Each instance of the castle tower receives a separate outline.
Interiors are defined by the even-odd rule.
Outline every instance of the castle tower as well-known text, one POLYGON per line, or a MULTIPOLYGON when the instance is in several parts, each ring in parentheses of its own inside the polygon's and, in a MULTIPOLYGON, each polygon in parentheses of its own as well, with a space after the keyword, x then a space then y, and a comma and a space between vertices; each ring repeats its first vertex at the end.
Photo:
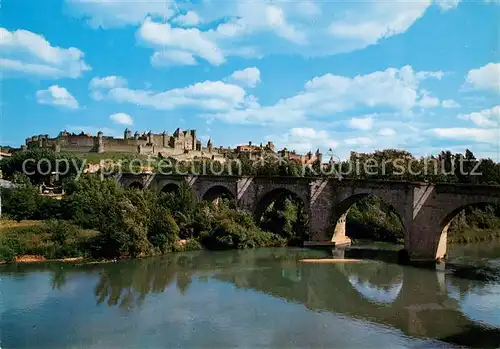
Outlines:
POLYGON ((163 130, 162 136, 162 140, 163 146, 164 148, 168 147, 168 136, 166 132, 164 131, 163 130))
POLYGON ((192 138, 192 142, 191 149, 195 150, 197 145, 196 130, 192 130, 190 131, 192 138))
POLYGON ((208 151, 211 153, 212 151, 212 143, 210 138, 209 137, 207 144, 208 151))
POLYGON ((125 140, 133 138, 132 137, 132 133, 130 129, 126 128, 124 132, 124 138, 125 140))
POLYGON ((319 160, 317 161, 322 162, 322 152, 321 154, 319 149, 320 148, 318 148, 315 155, 316 155, 316 160, 319 160))
POLYGON ((97 152, 99 153, 103 153, 104 151, 104 145, 103 134, 100 130, 97 134, 97 152))
POLYGON ((275 151, 275 147, 272 141, 268 141, 267 146, 267 148, 273 152, 275 151))

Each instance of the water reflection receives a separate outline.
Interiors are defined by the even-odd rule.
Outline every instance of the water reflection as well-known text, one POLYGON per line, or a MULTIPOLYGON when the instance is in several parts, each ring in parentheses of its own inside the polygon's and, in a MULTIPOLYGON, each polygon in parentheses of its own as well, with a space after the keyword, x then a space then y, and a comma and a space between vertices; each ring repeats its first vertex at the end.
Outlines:
MULTIPOLYGON (((200 302, 206 302, 206 294, 217 291, 219 285, 231 285, 237 289, 254 291, 301 305, 316 312, 326 312, 395 328, 412 337, 439 339, 446 342, 475 347, 497 347, 500 342, 500 319, 494 310, 499 308, 499 284, 494 277, 499 271, 491 267, 484 272, 465 272, 457 265, 451 265, 440 271, 398 265, 380 261, 373 256, 362 263, 308 264, 300 262, 301 258, 322 257, 328 256, 327 252, 286 249, 258 249, 254 250, 212 253, 204 252, 173 254, 166 257, 107 264, 75 267, 45 266, 24 266, 13 269, 4 268, 4 274, 14 277, 47 268, 51 271, 52 288, 60 292, 84 275, 92 278, 95 303, 100 307, 104 305, 129 313, 142 310, 149 299, 172 290, 191 301, 198 297, 200 302), (199 285, 204 282, 211 284, 210 288, 204 289, 199 285), (190 294, 190 288, 197 284, 196 294, 190 294), (486 311, 490 315, 482 319, 480 315, 486 311)), ((199 320, 208 315, 202 312, 232 311, 230 307, 226 310, 212 309, 208 303, 197 315, 199 320)), ((185 320, 193 318, 190 313, 177 309, 174 316, 185 320)), ((230 313, 221 319, 231 326, 230 313)), ((232 300, 227 298, 228 305, 232 304, 232 300)))
POLYGON ((339 264, 337 265, 346 276, 351 285, 366 299, 376 303, 391 303, 395 301, 401 291, 403 284, 403 267, 398 265, 372 262, 374 263, 367 263, 339 264))

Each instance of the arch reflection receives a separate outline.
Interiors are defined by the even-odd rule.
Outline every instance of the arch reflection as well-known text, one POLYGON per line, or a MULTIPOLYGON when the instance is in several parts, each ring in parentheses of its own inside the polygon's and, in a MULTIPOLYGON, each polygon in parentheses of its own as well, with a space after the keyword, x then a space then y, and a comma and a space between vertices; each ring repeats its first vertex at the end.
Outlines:
POLYGON ((403 285, 403 267, 393 264, 386 264, 379 262, 372 263, 358 263, 346 264, 342 266, 342 270, 347 279, 354 289, 360 293, 364 298, 371 302, 380 303, 393 303, 398 297, 403 285))
MULTIPOLYGON (((447 291, 440 282, 436 271, 412 267, 405 267, 367 260, 357 264, 311 264, 299 262, 304 258, 327 257, 326 253, 317 251, 282 249, 259 249, 252 250, 211 253, 202 252, 175 254, 166 257, 83 267, 83 271, 99 276, 94 289, 96 302, 111 307, 119 307, 126 310, 142 306, 145 300, 154 295, 169 290, 188 297, 193 297, 202 302, 204 295, 199 288, 201 283, 208 282, 222 288, 238 288, 251 290, 302 305, 310 310, 333 313, 352 318, 391 326, 410 336, 440 339, 447 342, 474 347, 496 347, 500 341, 500 329, 475 320, 465 315, 460 300, 449 296, 447 291), (196 283, 196 295, 189 291, 196 283), (375 289, 378 293, 369 293, 367 289, 375 289)), ((477 283, 467 282, 465 277, 447 277, 454 287, 460 284, 462 294, 470 292, 477 283)), ((64 277, 58 276, 57 287, 64 287, 64 277)), ((71 271, 82 273, 82 269, 71 271)))

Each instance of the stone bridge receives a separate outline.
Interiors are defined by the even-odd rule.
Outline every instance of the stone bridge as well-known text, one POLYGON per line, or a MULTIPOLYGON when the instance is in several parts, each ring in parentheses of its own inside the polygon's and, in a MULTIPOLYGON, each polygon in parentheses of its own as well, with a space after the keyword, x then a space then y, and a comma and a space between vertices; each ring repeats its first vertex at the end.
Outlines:
POLYGON ((308 245, 338 245, 349 244, 350 240, 346 235, 346 218, 349 210, 355 202, 368 196, 377 196, 392 207, 401 220, 405 235, 405 248, 412 261, 429 261, 444 258, 446 253, 447 230, 452 219, 467 206, 484 204, 500 200, 500 186, 457 184, 434 184, 417 182, 364 180, 343 180, 320 178, 286 177, 190 176, 147 174, 136 175, 130 174, 120 174, 116 178, 124 187, 147 188, 165 191, 174 191, 183 183, 187 183, 199 200, 213 200, 219 197, 226 196, 236 199, 239 207, 259 216, 271 202, 284 195, 291 195, 302 202, 309 215, 308 223, 309 237, 308 245))

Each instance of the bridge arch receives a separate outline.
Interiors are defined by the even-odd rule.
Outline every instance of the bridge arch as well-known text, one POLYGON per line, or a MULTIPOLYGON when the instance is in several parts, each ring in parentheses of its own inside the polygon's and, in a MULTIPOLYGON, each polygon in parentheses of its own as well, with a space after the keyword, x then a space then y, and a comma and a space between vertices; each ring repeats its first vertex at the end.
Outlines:
POLYGON ((333 236, 331 236, 331 241, 340 244, 349 240, 347 237, 347 219, 349 212, 354 205, 363 201, 369 198, 377 198, 392 212, 397 216, 402 228, 402 233, 406 236, 408 229, 403 214, 405 212, 395 206, 386 198, 376 193, 368 192, 363 192, 350 195, 338 204, 336 206, 333 211, 333 216, 332 223, 334 228, 333 236))
POLYGON ((438 235, 434 253, 436 259, 442 259, 446 257, 447 253, 447 240, 448 231, 454 219, 462 212, 469 208, 478 208, 493 204, 500 201, 499 199, 489 198, 489 199, 463 204, 455 208, 445 215, 441 221, 437 231, 438 235))
POLYGON ((287 198, 291 199, 295 202, 297 202, 306 207, 308 203, 307 198, 303 197, 300 193, 285 187, 277 187, 266 192, 260 195, 260 197, 258 198, 254 214, 256 220, 259 224, 261 220, 264 213, 269 207, 272 203, 283 201, 287 198))
POLYGON ((140 190, 144 189, 144 187, 142 183, 138 181, 135 181, 131 182, 128 186, 128 188, 133 189, 140 189, 140 190))
POLYGON ((180 189, 180 185, 178 183, 174 182, 170 182, 163 184, 163 186, 161 188, 161 192, 168 194, 169 193, 178 193, 180 189))
POLYGON ((201 200, 206 201, 215 201, 218 199, 234 199, 237 197, 236 196, 232 189, 228 186, 220 184, 217 184, 212 186, 205 190, 205 191, 201 196, 201 200))

